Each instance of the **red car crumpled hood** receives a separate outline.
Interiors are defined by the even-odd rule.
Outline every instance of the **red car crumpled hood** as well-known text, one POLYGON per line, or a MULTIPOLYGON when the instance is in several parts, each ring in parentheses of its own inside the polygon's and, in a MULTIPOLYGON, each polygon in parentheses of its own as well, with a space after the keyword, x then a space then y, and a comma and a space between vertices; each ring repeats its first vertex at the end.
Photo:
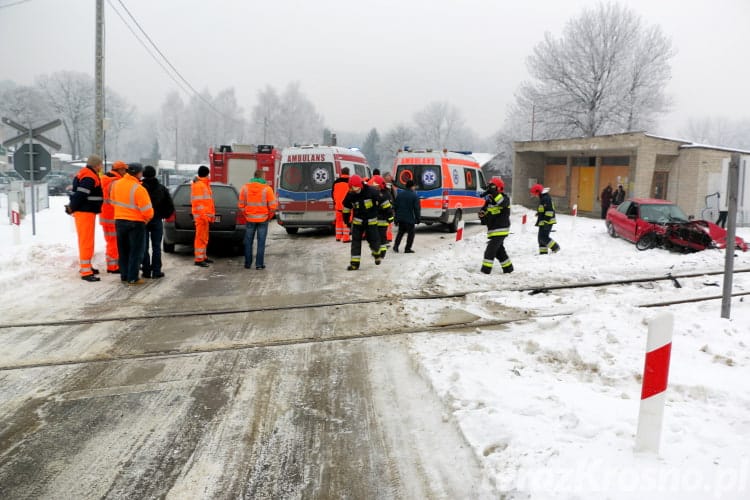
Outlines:
MULTIPOLYGON (((727 248, 727 231, 723 228, 711 222, 703 220, 697 221, 699 222, 719 248, 727 248)), ((736 247, 744 251, 748 251, 748 244, 740 237, 736 235, 735 240, 736 247)))

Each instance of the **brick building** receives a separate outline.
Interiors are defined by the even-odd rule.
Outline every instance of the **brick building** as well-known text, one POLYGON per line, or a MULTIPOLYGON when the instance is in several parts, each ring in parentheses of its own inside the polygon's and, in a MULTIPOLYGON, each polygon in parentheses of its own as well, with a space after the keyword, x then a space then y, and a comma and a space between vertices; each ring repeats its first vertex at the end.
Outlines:
POLYGON ((599 195, 609 182, 615 188, 622 183, 628 197, 668 199, 680 205, 686 213, 697 218, 715 219, 720 205, 726 198, 726 171, 731 153, 740 153, 743 159, 740 172, 738 222, 741 226, 750 224, 750 151, 696 144, 686 141, 661 137, 641 132, 628 133, 582 138, 514 142, 513 183, 514 203, 531 207, 536 205, 527 193, 530 186, 538 182, 548 187, 558 210, 569 213, 576 204, 579 215, 596 216, 600 215, 599 195))

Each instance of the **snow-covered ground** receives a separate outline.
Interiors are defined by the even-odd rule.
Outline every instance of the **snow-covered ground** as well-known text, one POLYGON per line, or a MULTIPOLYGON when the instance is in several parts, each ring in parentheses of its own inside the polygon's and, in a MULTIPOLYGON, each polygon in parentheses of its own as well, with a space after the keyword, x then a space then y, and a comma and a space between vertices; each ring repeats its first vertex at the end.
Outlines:
MULTIPOLYGON (((733 299, 730 319, 722 319, 720 299, 651 309, 641 305, 692 297, 721 295, 721 274, 681 280, 679 289, 670 281, 533 293, 519 289, 549 285, 715 271, 723 270, 725 251, 713 250, 684 255, 658 250, 640 252, 630 243, 607 236, 603 221, 561 215, 553 235, 563 250, 551 256, 537 256, 535 228, 519 223, 526 209, 513 205, 513 231, 506 245, 516 271, 504 276, 498 268, 489 277, 478 272, 486 239, 477 224, 470 225, 462 242, 447 233, 419 230, 412 255, 390 255, 376 271, 391 282, 394 295, 415 288, 434 293, 471 292, 458 301, 460 308, 485 320, 528 317, 502 326, 413 334, 408 342, 419 369, 445 403, 445 419, 454 419, 497 489, 508 498, 558 499, 647 498, 686 499, 750 499, 750 296, 733 299), (634 452, 648 322, 666 311, 674 316, 672 359, 659 455, 634 452)), ((19 227, 8 224, 6 199, 0 194, 0 294, 32 305, 42 290, 54 289, 63 280, 76 280, 77 255, 73 222, 63 211, 64 198, 51 198, 51 208, 36 215, 36 235, 32 237, 30 215, 19 227)), ((734 292, 750 292, 750 273, 735 274, 734 292)), ((750 253, 737 252, 735 270, 750 269, 750 253)), ((92 287, 82 282, 65 290, 81 290, 81 300, 89 300, 92 287)), ((96 263, 102 263, 103 242, 98 231, 96 263)), ((750 228, 739 228, 738 235, 750 240, 750 228)))

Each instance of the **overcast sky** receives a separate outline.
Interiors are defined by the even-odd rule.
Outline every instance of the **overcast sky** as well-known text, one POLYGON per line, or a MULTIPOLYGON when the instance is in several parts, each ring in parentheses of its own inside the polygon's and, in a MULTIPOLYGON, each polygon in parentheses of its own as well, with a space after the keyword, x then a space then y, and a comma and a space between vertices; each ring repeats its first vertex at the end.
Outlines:
MULTIPOLYGON (((579 16, 583 7, 596 5, 597 0, 383 0, 251 1, 229 0, 122 0, 154 42, 193 87, 213 93, 232 86, 248 116, 259 90, 269 84, 281 92, 289 82, 297 81, 332 130, 359 132, 375 127, 382 132, 399 123, 411 121, 414 113, 433 101, 447 101, 461 110, 467 125, 484 137, 500 129, 507 109, 520 82, 528 77, 526 59, 547 30, 558 37, 569 19, 579 16)), ((641 16, 646 25, 659 24, 678 52, 672 63, 673 80, 667 89, 676 104, 658 133, 675 135, 689 117, 750 118, 750 23, 750 0, 628 0, 623 2, 641 16)), ((37 75, 63 70, 94 72, 95 0, 0 0, 0 78, 30 85, 37 75)), ((106 43, 106 84, 131 101, 141 112, 156 110, 168 92, 178 88, 127 29, 111 7, 110 2, 123 11, 118 0, 105 1, 106 43)))

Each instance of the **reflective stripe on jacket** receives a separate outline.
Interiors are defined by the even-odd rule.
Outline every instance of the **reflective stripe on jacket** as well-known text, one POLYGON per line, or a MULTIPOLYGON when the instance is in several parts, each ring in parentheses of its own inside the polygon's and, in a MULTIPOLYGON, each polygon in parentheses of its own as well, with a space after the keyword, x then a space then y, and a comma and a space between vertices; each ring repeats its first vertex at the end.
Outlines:
POLYGON ((243 186, 240 193, 238 204, 239 209, 243 211, 246 221, 250 223, 261 223, 266 222, 271 219, 277 207, 276 198, 271 187, 265 184, 265 182, 255 178, 243 186))
POLYGON ((540 200, 540 203, 537 209, 537 221, 536 226, 552 225, 556 223, 554 205, 550 195, 547 193, 543 193, 539 196, 540 200))
POLYGON ((123 178, 120 174, 114 171, 111 171, 102 176, 101 180, 103 196, 103 201, 99 220, 102 225, 107 223, 114 224, 114 207, 111 203, 111 191, 113 183, 117 180, 123 178))
POLYGON ((191 212, 194 217, 206 216, 213 220, 215 213, 215 208, 210 182, 208 177, 199 177, 191 184, 191 212))
POLYGON ((114 207, 114 218, 117 220, 128 220, 146 223, 153 218, 154 211, 147 191, 140 183, 138 179, 126 173, 123 177, 112 184, 111 197, 110 201, 114 207))
POLYGON ((70 198, 70 207, 72 211, 99 213, 101 210, 103 198, 100 176, 93 167, 87 166, 79 171, 73 181, 73 192, 70 198))

